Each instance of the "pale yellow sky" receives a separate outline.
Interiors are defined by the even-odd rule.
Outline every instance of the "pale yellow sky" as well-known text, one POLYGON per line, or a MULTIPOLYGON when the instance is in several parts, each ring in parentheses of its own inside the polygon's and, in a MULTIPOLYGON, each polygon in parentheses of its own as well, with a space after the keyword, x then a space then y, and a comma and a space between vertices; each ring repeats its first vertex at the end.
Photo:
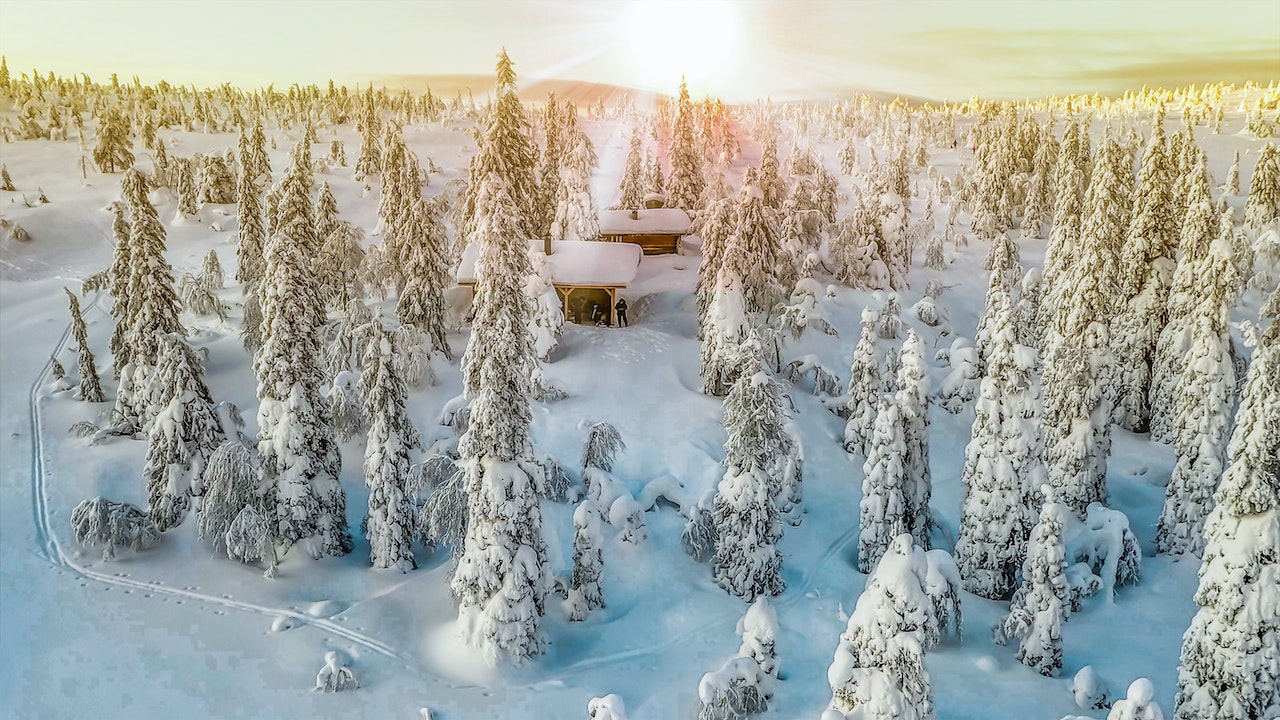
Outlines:
POLYGON ((364 80, 404 74, 490 74, 496 51, 505 44, 522 76, 566 78, 670 91, 685 71, 695 94, 709 93, 735 102, 760 97, 827 97, 856 88, 931 97, 1021 97, 1067 92, 1115 93, 1147 83, 1167 86, 1214 80, 1280 79, 1280 1, 1030 0, 860 2, 855 0, 475 0, 468 1, 238 0, 208 1, 0 0, 0 52, 6 55, 12 72, 86 72, 100 81, 112 72, 150 82, 251 85, 364 80))

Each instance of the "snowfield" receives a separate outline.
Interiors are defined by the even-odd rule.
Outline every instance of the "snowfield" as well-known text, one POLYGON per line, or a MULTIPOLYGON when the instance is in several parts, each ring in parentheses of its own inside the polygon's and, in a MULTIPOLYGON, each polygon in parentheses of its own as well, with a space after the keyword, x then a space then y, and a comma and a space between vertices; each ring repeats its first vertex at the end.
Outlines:
MULTIPOLYGON (((603 608, 572 624, 557 598, 549 598, 544 626, 550 649, 520 668, 492 668, 460 641, 449 586, 450 552, 415 545, 416 571, 371 570, 368 543, 359 531, 367 506, 363 434, 342 444, 342 480, 355 547, 348 556, 315 561, 300 551, 284 556, 276 579, 263 578, 262 568, 217 557, 196 539, 193 516, 150 549, 103 562, 100 549, 79 547, 68 519, 77 502, 98 495, 145 507, 144 442, 115 436, 95 445, 67 431, 75 422, 107 423, 115 387, 107 344, 113 327, 105 291, 80 298, 108 403, 89 404, 54 386, 51 355, 77 377, 65 294, 112 262, 110 202, 119 198, 120 174, 81 173, 75 137, 66 141, 20 140, 0 145, 0 155, 18 190, 0 192, 0 216, 27 229, 31 240, 0 239, 0 678, 0 716, 18 718, 296 718, 325 717, 432 718, 586 718, 591 699, 616 693, 634 720, 697 717, 700 676, 722 667, 742 643, 735 629, 749 605, 715 585, 710 567, 691 558, 679 545, 686 514, 723 476, 722 399, 702 394, 695 297, 701 240, 686 236, 681 255, 644 257, 624 296, 630 304, 628 329, 568 325, 544 373, 568 398, 533 405, 532 444, 581 479, 580 458, 589 427, 603 421, 616 426, 626 446, 610 471, 643 506, 647 537, 637 544, 621 540, 616 526, 603 524, 603 608), (331 668, 349 667, 360 687, 337 694, 312 690, 329 652, 331 668)), ((1063 671, 1058 678, 1043 678, 990 638, 1009 605, 962 593, 963 640, 946 640, 926 654, 939 719, 1022 720, 1107 715, 1074 703, 1071 677, 1088 665, 1117 700, 1137 678, 1149 678, 1157 702, 1171 715, 1182 636, 1195 611, 1198 558, 1155 556, 1155 532, 1174 459, 1172 448, 1113 426, 1108 483, 1111 507, 1126 514, 1143 552, 1141 583, 1093 596, 1063 624, 1063 671)), ((844 421, 822 406, 808 374, 785 387, 804 450, 804 515, 799 526, 786 526, 779 546, 786 590, 768 601, 777 617, 777 681, 767 718, 819 718, 831 695, 827 670, 868 576, 856 571, 863 461, 844 452, 844 421)), ((238 405, 249 437, 256 437, 256 380, 239 336, 244 298, 234 280, 236 205, 204 205, 197 219, 175 220, 176 199, 163 189, 151 196, 168 233, 166 255, 176 275, 195 271, 211 249, 227 271, 226 320, 182 314, 192 345, 207 354, 205 378, 215 400, 238 405)), ((932 388, 942 388, 950 371, 933 357, 959 336, 973 338, 986 291, 985 244, 972 239, 968 247, 948 248, 945 270, 926 270, 918 250, 900 300, 904 327, 898 340, 878 340, 881 353, 914 330, 922 339, 932 388), (912 313, 931 278, 947 287, 937 301, 947 319, 930 327, 912 313)), ((820 269, 816 302, 838 335, 812 330, 782 346, 781 363, 816 361, 846 384, 864 307, 881 308, 886 294, 847 289, 820 269)), ((953 550, 959 528, 962 465, 973 419, 973 403, 954 415, 935 402, 929 406, 934 548, 953 550)), ((334 138, 344 142, 349 165, 316 172, 330 185, 343 218, 365 230, 367 244, 377 244, 378 182, 352 179, 361 135, 350 125, 317 127, 319 157, 334 138)), ((432 197, 466 173, 475 146, 467 119, 405 126, 408 148, 439 167, 423 192, 432 197)), ((598 208, 609 207, 616 195, 631 128, 624 119, 581 117, 601 161, 590 186, 598 208)), ((1218 183, 1239 150, 1242 193, 1226 200, 1240 209, 1262 141, 1244 129, 1244 114, 1229 112, 1220 135, 1196 128, 1218 183)), ((408 410, 427 447, 453 436, 441 423, 442 408, 463 388, 458 361, 432 360, 438 385, 409 389, 408 410)), ((572 570, 575 504, 541 502, 551 576, 567 579, 572 570)), ((814 122, 807 130, 784 124, 777 148, 784 162, 796 136, 805 136, 841 184, 840 217, 848 208, 848 176, 840 173, 840 139, 824 137, 814 122)), ((236 134, 160 130, 171 158, 235 148, 236 134)), ((272 169, 278 178, 300 133, 267 125, 272 169)), ((947 178, 974 156, 964 145, 954 149, 930 148, 930 162, 947 178)), ((738 126, 743 151, 727 172, 731 187, 760 157, 760 147, 738 126)), ((1040 265, 1046 240, 1019 240, 1023 268, 1040 265)), ((1245 293, 1232 319, 1256 320, 1262 299, 1256 290, 1245 293)), ((456 359, 470 334, 463 328, 448 335, 456 359)), ((395 315, 395 298, 374 305, 388 321, 395 315)), ((911 221, 924 216, 923 195, 912 202, 911 221)), ((138 165, 149 169, 151 160, 137 141, 138 165)), ((466 290, 452 290, 449 300, 461 308, 466 290)), ((1098 119, 1091 128, 1096 143, 1106 123, 1098 119)))

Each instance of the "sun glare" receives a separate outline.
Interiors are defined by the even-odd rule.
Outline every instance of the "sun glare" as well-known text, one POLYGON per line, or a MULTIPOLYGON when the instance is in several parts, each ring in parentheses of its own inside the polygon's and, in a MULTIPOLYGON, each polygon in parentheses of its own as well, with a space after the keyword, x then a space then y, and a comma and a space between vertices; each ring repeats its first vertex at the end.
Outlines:
POLYGON ((714 86, 721 86, 733 70, 737 50, 740 20, 738 8, 730 0, 635 0, 620 15, 621 22, 620 35, 626 38, 631 70, 644 83, 654 89, 669 90, 678 84, 680 76, 684 75, 690 85, 706 90, 714 86))

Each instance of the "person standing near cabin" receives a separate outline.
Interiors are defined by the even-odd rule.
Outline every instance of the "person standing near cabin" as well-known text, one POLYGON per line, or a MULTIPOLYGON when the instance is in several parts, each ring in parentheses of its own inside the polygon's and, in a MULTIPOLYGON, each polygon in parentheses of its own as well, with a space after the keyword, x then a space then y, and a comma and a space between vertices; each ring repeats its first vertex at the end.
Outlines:
POLYGON ((614 307, 617 313, 618 327, 626 327, 629 325, 626 313, 628 306, 624 298, 619 297, 614 307))

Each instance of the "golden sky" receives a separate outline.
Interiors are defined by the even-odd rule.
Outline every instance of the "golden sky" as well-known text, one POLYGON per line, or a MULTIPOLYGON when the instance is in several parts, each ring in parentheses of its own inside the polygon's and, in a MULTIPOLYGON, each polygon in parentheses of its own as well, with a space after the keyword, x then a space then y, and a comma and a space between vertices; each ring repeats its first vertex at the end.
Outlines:
POLYGON ((1172 86, 1216 80, 1280 79, 1280 0, 988 0, 981 2, 934 0, 867 1, 851 0, 371 0, 221 0, 112 1, 108 0, 0 0, 0 52, 6 55, 12 72, 85 72, 100 81, 112 72, 150 82, 257 85, 334 80, 345 83, 401 75, 491 74, 497 49, 506 46, 523 78, 564 78, 671 91, 687 73, 691 91, 737 101, 767 96, 825 98, 859 89, 937 98, 983 96, 1015 98, 1067 92, 1117 93, 1145 84, 1172 86))

